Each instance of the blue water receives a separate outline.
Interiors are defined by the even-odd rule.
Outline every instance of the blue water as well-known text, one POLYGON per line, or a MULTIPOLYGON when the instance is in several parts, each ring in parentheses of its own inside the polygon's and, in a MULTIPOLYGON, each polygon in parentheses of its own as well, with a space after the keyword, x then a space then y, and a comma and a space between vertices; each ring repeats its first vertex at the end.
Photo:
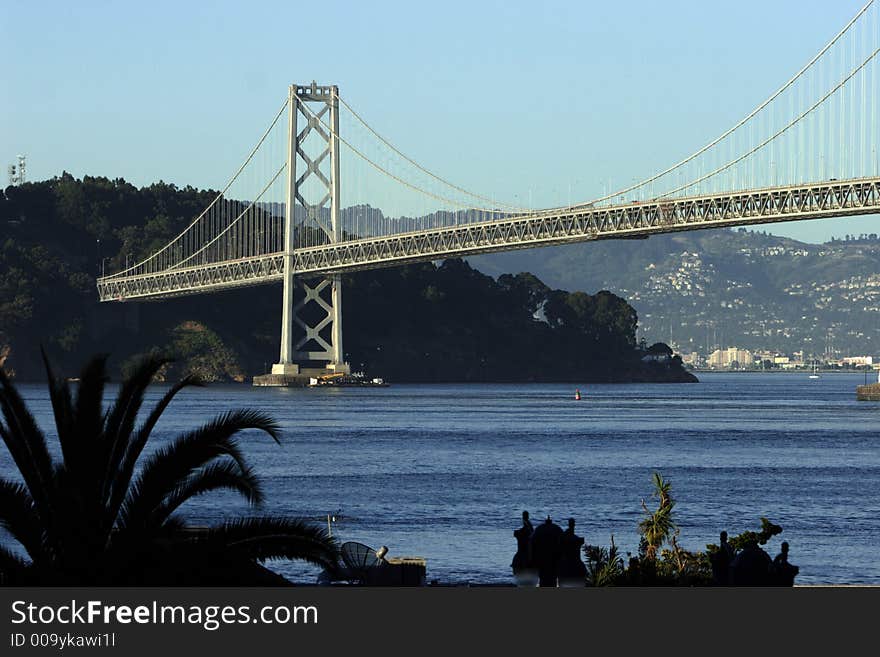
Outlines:
MULTIPOLYGON (((227 408, 252 407, 267 411, 281 422, 285 435, 282 447, 256 432, 244 437, 245 451, 265 483, 267 502, 261 512, 305 516, 325 523, 328 512, 342 515, 331 527, 336 537, 389 548, 389 556, 425 556, 428 578, 446 582, 510 582, 510 562, 516 545, 512 533, 524 508, 538 521, 549 514, 562 524, 571 516, 588 543, 608 545, 612 534, 623 552, 637 551, 642 498, 650 503, 651 473, 656 469, 672 481, 682 546, 701 550, 724 529, 732 535, 758 527, 762 514, 785 529, 765 547, 774 556, 782 539, 791 543, 791 561, 801 567, 797 583, 880 583, 880 519, 880 444, 877 437, 880 403, 855 402, 855 386, 863 382, 863 375, 827 374, 813 381, 804 374, 703 374, 699 384, 583 385, 583 401, 573 401, 573 385, 393 385, 387 388, 287 389, 217 386, 183 392, 157 426, 155 445, 227 408)), ((250 511, 229 494, 199 497, 186 508, 195 523, 207 523, 250 511)), ((45 388, 28 384, 22 388, 43 426, 52 426, 45 388)), ((268 565, 297 581, 313 583, 318 570, 295 562, 273 562, 268 565)), ((8 454, 0 448, 0 472, 9 477, 13 469, 8 454)), ((157 385, 150 397, 156 399, 164 389, 157 385)))

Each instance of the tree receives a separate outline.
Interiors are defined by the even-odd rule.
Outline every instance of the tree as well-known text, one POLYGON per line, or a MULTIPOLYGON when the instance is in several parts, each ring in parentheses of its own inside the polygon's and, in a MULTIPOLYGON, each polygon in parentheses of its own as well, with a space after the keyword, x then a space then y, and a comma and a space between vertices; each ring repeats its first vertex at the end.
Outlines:
POLYGON ((662 342, 657 342, 648 347, 646 351, 647 355, 660 356, 664 356, 668 358, 672 357, 673 351, 668 345, 662 342))
POLYGON ((260 484, 239 448, 237 434, 254 428, 279 441, 279 425, 266 414, 246 409, 221 413, 208 423, 182 435, 142 458, 143 451, 160 417, 180 390, 200 383, 191 376, 172 386, 138 425, 137 420, 149 384, 169 359, 147 356, 121 384, 115 400, 105 411, 106 356, 95 357, 83 367, 75 395, 65 379, 56 378, 44 354, 61 460, 53 461, 45 436, 9 377, 0 369, 0 434, 20 473, 21 482, 0 477, 0 523, 19 544, 28 557, 0 546, 0 582, 43 585, 249 585, 286 582, 260 564, 271 558, 299 559, 331 569, 337 564, 336 542, 322 529, 297 518, 248 517, 205 528, 188 527, 179 510, 190 498, 223 489, 235 491, 254 506, 264 499, 260 484))
POLYGON ((701 552, 691 552, 682 548, 679 543, 680 530, 673 517, 675 502, 671 493, 671 481, 664 479, 659 472, 655 472, 652 479, 654 487, 652 496, 658 499, 658 508, 652 512, 642 500, 642 505, 645 516, 639 524, 639 530, 641 534, 640 559, 634 571, 627 574, 631 580, 663 583, 675 585, 703 585, 711 581, 711 569, 709 560, 706 554, 701 552), (668 543, 669 548, 663 548, 664 543, 668 543))
MULTIPOLYGON (((780 526, 770 521, 765 517, 760 517, 761 526, 761 530, 757 532, 749 530, 745 531, 738 535, 731 538, 729 542, 732 548, 736 551, 740 550, 751 543, 763 545, 767 543, 773 536, 780 534, 784 529, 780 526)), ((716 546, 712 545, 706 548, 713 548, 716 546)))
POLYGON ((650 511, 643 499, 642 506, 646 517, 639 524, 639 530, 646 543, 646 556, 650 561, 655 559, 661 546, 675 531, 676 527, 672 514, 675 503, 671 495, 671 482, 663 478, 659 472, 654 472, 652 479, 654 489, 652 496, 658 499, 658 506, 656 510, 650 511))
POLYGON ((586 563, 586 581, 589 586, 600 587, 614 585, 624 572, 624 565, 612 534, 610 547, 606 549, 602 546, 584 545, 583 549, 586 563))

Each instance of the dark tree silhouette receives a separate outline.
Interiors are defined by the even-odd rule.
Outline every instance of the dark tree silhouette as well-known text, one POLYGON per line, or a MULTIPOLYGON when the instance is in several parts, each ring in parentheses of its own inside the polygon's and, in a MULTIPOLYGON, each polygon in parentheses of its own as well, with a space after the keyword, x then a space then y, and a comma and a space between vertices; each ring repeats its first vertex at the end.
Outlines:
POLYGON ((60 462, 53 461, 44 435, 14 385, 0 367, 0 434, 21 474, 21 483, 0 477, 0 525, 21 545, 29 560, 17 551, 0 546, 0 583, 31 585, 241 585, 289 583, 262 566, 261 561, 274 558, 300 559, 330 569, 337 565, 337 545, 323 529, 297 518, 249 517, 210 527, 188 527, 178 509, 195 496, 223 489, 235 491, 254 506, 264 499, 259 482, 239 448, 237 434, 255 428, 279 441, 278 424, 266 414, 248 409, 225 412, 146 456, 142 453, 158 420, 180 389, 201 383, 191 376, 172 386, 138 424, 138 418, 147 388, 169 359, 153 356, 143 359, 122 383, 114 402, 105 410, 106 356, 95 357, 83 367, 74 395, 66 379, 56 378, 44 354, 61 458, 60 462))

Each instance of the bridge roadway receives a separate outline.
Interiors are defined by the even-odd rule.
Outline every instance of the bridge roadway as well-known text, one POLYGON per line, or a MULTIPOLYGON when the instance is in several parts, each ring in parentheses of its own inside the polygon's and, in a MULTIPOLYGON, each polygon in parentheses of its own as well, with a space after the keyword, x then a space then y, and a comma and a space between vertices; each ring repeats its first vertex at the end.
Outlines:
MULTIPOLYGON (((542 211, 498 220, 343 242, 293 251, 294 275, 313 277, 470 255, 604 239, 634 238, 669 232, 871 214, 880 213, 880 178, 874 177, 761 189, 721 194, 593 207, 579 206, 542 211)), ((265 255, 127 277, 110 275, 97 280, 100 301, 122 301, 130 299, 156 299, 260 284, 282 280, 285 255, 280 252, 265 255)))

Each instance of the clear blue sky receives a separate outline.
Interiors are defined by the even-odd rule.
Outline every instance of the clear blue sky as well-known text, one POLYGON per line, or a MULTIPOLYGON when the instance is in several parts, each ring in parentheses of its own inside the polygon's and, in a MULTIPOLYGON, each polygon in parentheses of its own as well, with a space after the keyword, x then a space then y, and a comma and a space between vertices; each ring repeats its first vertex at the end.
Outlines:
MULTIPOLYGON (((734 4, 686 0, 658 2, 457 2, 195 2, 155 0, 145 3, 86 0, 75 2, 1 0, 0 38, 5 56, 0 112, 0 157, 5 168, 19 152, 27 154, 31 181, 62 173, 120 176, 140 186, 158 180, 217 189, 228 179, 282 101, 290 82, 338 83, 343 96, 382 133, 422 164, 469 188, 508 199, 533 193, 534 206, 566 203, 570 183, 576 200, 591 197, 603 179, 619 187, 685 156, 734 123, 784 82, 837 32, 863 4, 865 0, 739 0, 734 4)), ((878 217, 772 226, 769 231, 817 242, 847 233, 878 232, 878 217)))

